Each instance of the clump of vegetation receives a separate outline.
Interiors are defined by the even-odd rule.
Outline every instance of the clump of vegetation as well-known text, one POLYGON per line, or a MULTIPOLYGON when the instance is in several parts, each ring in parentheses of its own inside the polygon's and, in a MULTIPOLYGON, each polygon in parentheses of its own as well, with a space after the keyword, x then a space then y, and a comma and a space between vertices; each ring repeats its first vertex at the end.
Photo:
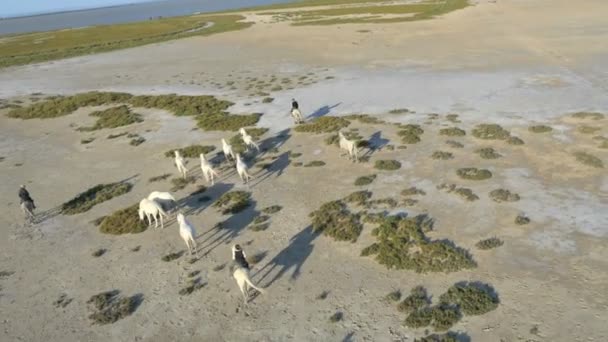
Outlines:
POLYGON ((572 117, 580 119, 585 119, 600 120, 604 118, 604 114, 596 112, 578 112, 571 115, 572 117))
POLYGON ((397 290, 391 292, 385 296, 385 300, 389 301, 390 302, 395 302, 400 300, 401 296, 401 291, 397 290))
POLYGON ((343 318, 343 313, 341 312, 337 312, 330 316, 329 321, 332 323, 336 323, 342 320, 343 318))
POLYGON ((196 179, 192 176, 187 176, 186 178, 180 177, 171 179, 172 186, 171 191, 174 192, 178 191, 183 189, 189 185, 195 183, 196 179))
POLYGON ((500 203, 501 202, 513 202, 518 201, 520 200, 520 196, 516 193, 512 193, 508 190, 504 189, 497 189, 490 192, 490 198, 496 202, 500 203))
POLYGON ((88 144, 94 141, 95 139, 95 137, 91 137, 89 138, 81 139, 81 144, 88 144))
POLYGON ((420 135, 424 134, 424 130, 418 125, 410 124, 400 126, 401 130, 396 133, 400 136, 404 144, 413 144, 417 143, 421 141, 420 135))
POLYGON ((495 124, 480 124, 475 127, 472 131, 472 135, 477 138, 487 140, 507 140, 510 136, 510 132, 506 130, 499 125, 495 124))
POLYGON ((375 168, 381 170, 393 171, 394 170, 400 169, 401 165, 402 164, 398 161, 394 160, 377 160, 374 165, 375 168))
POLYGON ((518 146, 519 145, 523 145, 524 143, 524 141, 518 137, 517 137, 512 136, 507 139, 507 143, 510 145, 518 146))
POLYGON ((400 312, 409 313, 417 311, 430 305, 431 302, 428 296, 425 288, 421 286, 416 286, 411 290, 409 295, 396 307, 400 312))
POLYGON ((240 212, 244 210, 251 205, 250 200, 251 194, 245 191, 231 191, 222 195, 212 206, 218 208, 223 215, 230 214, 235 214, 240 212))
POLYGON ((9 112, 8 116, 12 118, 31 119, 38 118, 42 119, 47 118, 53 118, 63 116, 71 113, 81 107, 90 106, 98 106, 106 104, 127 102, 133 95, 124 93, 102 92, 89 92, 68 96, 56 96, 50 97, 43 101, 38 102, 26 107, 16 108, 9 112))
POLYGON ((373 194, 369 191, 361 190, 363 191, 357 191, 350 194, 344 198, 344 201, 348 203, 354 203, 360 205, 364 205, 368 199, 370 199, 372 195, 373 194))
POLYGON ((96 111, 90 114, 89 116, 98 117, 98 119, 94 125, 90 127, 82 127, 78 129, 81 131, 92 131, 107 128, 115 128, 129 125, 135 123, 143 122, 143 117, 139 114, 132 112, 129 107, 125 105, 111 108, 101 111, 96 111))
POLYGON ((172 175, 168 173, 152 177, 148 179, 148 182, 153 183, 151 182, 155 182, 162 181, 167 179, 172 175))
POLYGON ((309 123, 302 124, 294 128, 295 132, 318 133, 327 133, 336 132, 346 127, 350 124, 350 121, 340 117, 324 116, 316 119, 309 123))
POLYGON ((71 215, 82 213, 89 210, 96 205, 131 191, 133 185, 129 183, 117 182, 118 183, 101 184, 89 189, 62 205, 62 214, 71 215))
POLYGON ((165 157, 169 157, 173 158, 175 156, 174 151, 177 150, 179 151, 181 156, 185 158, 199 158, 199 154, 207 154, 215 150, 217 148, 212 145, 201 146, 203 145, 191 145, 186 147, 178 149, 173 149, 165 152, 165 157))
POLYGON ((261 209, 262 213, 270 215, 271 214, 273 214, 282 210, 282 206, 278 205, 274 205, 261 209))
MULTIPOLYGON (((387 123, 384 121, 379 119, 378 117, 372 116, 365 114, 352 114, 354 115, 350 115, 343 117, 350 120, 357 120, 362 123, 365 124, 382 124, 387 123)), ((358 130, 358 128, 353 128, 350 130, 358 130)))
POLYGON ((499 247, 503 245, 504 243, 502 240, 496 237, 486 239, 478 241, 475 246, 479 249, 483 250, 487 250, 499 247))
POLYGON ((188 295, 204 287, 206 284, 202 282, 201 278, 199 277, 193 279, 189 279, 188 282, 187 286, 183 288, 178 292, 180 296, 188 295))
POLYGON ((94 257, 99 257, 106 253, 107 250, 102 248, 100 249, 99 249, 93 252, 92 255, 94 257))
POLYGON ((179 258, 183 255, 183 252, 172 252, 162 257, 161 260, 165 262, 169 262, 175 260, 179 258))
POLYGON ((414 311, 408 315, 405 321, 404 320, 404 325, 411 328, 419 328, 426 327, 430 325, 433 319, 433 311, 430 307, 426 307, 421 309, 414 311))
POLYGON ((259 223, 261 224, 257 224, 251 225, 249 229, 255 232, 262 231, 263 231, 269 228, 269 224, 267 223, 259 223))
POLYGON ((484 159, 496 159, 501 157, 503 156, 498 153, 491 147, 487 147, 485 148, 478 149, 474 152, 478 154, 479 154, 480 157, 484 159))
POLYGON ((531 126, 527 129, 531 132, 536 133, 546 133, 552 131, 552 128, 548 126, 544 125, 533 125, 535 126, 531 126))
POLYGON ((253 220, 253 224, 259 224, 268 221, 270 218, 270 216, 266 215, 259 215, 253 220))
POLYGON ((328 297, 329 293, 329 291, 324 291, 320 293, 316 298, 318 300, 324 300, 328 297))
POLYGON ((520 225, 525 225, 529 224, 531 220, 526 216, 522 215, 518 215, 515 219, 515 224, 520 225))
POLYGON ((446 143, 449 146, 453 148, 462 148, 465 146, 461 143, 453 140, 447 140, 446 143))
POLYGON ((588 166, 594 167, 597 168, 603 168, 604 166, 602 160, 597 157, 585 152, 579 151, 573 153, 573 154, 577 161, 588 166))
POLYGON ((577 127, 577 131, 583 134, 593 134, 601 130, 601 127, 596 127, 584 125, 582 126, 577 127))
POLYGON ((410 109, 404 108, 397 108, 399 109, 394 109, 389 111, 390 114, 399 114, 414 113, 409 110, 410 109))
POLYGON ((132 146, 138 146, 146 141, 147 140, 143 137, 139 136, 130 140, 129 144, 132 146))
POLYGON ((295 167, 299 167, 303 166, 303 163, 301 162, 294 162, 292 165, 295 167))
POLYGON ((119 297, 119 291, 115 290, 113 291, 103 292, 93 296, 86 303, 90 304, 94 311, 89 317, 94 323, 102 325, 106 324, 110 324, 115 322, 132 314, 136 309, 139 304, 140 296, 124 297, 119 297))
POLYGON ((298 158, 303 155, 301 154, 303 153, 292 152, 290 151, 288 154, 289 157, 292 158, 298 158))
POLYGON ((439 151, 435 151, 431 156, 432 159, 439 160, 447 160, 455 158, 451 152, 439 151))
POLYGON ((315 160, 316 161, 311 161, 308 163, 303 166, 305 167, 320 167, 325 165, 327 164, 323 161, 315 160))
POLYGON ((343 202, 338 200, 323 204, 318 210, 312 212, 310 216, 312 219, 312 227, 314 231, 319 231, 328 236, 332 237, 338 241, 348 241, 355 242, 359 236, 363 228, 360 220, 359 215, 351 213, 343 202))
POLYGON ((58 308, 60 307, 63 308, 67 307, 73 300, 72 298, 68 298, 66 294, 61 294, 57 300, 53 302, 53 305, 58 308))
POLYGON ((375 179, 377 175, 373 174, 371 175, 358 177, 355 181, 354 184, 356 186, 363 186, 371 184, 375 179))
POLYGON ((426 193, 422 190, 415 187, 411 187, 401 191, 401 195, 408 197, 406 196, 422 195, 426 195, 426 193))
POLYGON ((492 173, 488 170, 484 169, 470 168, 461 168, 457 170, 457 175, 462 178, 468 180, 484 180, 488 179, 492 177, 492 173))
POLYGON ((465 315, 481 315, 491 311, 498 307, 499 301, 492 288, 488 285, 481 286, 471 283, 459 283, 461 284, 456 284, 449 288, 447 292, 443 294, 439 297, 440 302, 457 306, 465 315))
POLYGON ((379 226, 373 230, 372 234, 376 236, 378 242, 361 252, 368 255, 375 254, 378 262, 390 268, 414 270, 419 273, 428 272, 453 272, 463 269, 472 268, 477 265, 466 250, 457 247, 446 241, 432 241, 425 234, 427 220, 414 217, 387 216, 379 226))
POLYGON ((274 100, 274 98, 270 97, 265 97, 262 101, 262 103, 272 103, 274 100))
POLYGON ((450 127, 452 128, 448 128, 440 129, 439 133, 441 134, 439 135, 452 136, 464 136, 466 135, 466 131, 461 129, 457 127, 450 127))
POLYGON ((148 229, 144 222, 139 220, 138 214, 139 204, 135 204, 133 205, 119 210, 104 218, 99 227, 100 232, 106 234, 121 235, 119 234, 140 233, 148 229))
POLYGON ((108 135, 107 138, 108 139, 113 139, 129 134, 128 132, 121 132, 123 133, 112 134, 108 135))
POLYGON ((453 192, 458 195, 462 198, 467 201, 474 201, 479 199, 479 197, 473 193, 471 189, 458 187, 454 184, 445 184, 445 183, 438 186, 437 187, 438 190, 444 190, 448 193, 452 193, 453 192))
POLYGON ((397 207, 398 203, 395 199, 391 198, 381 198, 383 199, 378 199, 369 201, 365 204, 366 208, 373 208, 377 209, 384 206, 391 209, 397 207))

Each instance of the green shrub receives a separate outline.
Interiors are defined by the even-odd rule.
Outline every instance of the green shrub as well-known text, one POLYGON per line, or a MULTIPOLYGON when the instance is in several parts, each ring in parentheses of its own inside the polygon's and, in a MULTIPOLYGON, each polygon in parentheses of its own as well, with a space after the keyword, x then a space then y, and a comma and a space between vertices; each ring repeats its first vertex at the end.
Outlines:
POLYGON ((398 109, 394 109, 389 111, 390 114, 399 114, 414 113, 409 110, 410 109, 404 108, 400 108, 398 109))
POLYGON ((411 187, 401 191, 401 195, 408 197, 406 196, 422 195, 426 195, 426 193, 422 190, 415 187, 411 187))
POLYGON ((424 134, 424 130, 418 125, 410 124, 405 125, 400 125, 401 130, 397 132, 397 135, 401 137, 403 144, 413 144, 417 143, 421 141, 420 135, 424 134))
POLYGON ((297 132, 316 133, 327 133, 336 132, 349 125, 350 125, 350 121, 340 117, 324 116, 316 119, 309 123, 302 124, 298 126, 296 126, 294 130, 297 132))
POLYGON ((519 145, 523 145, 524 143, 525 142, 521 139, 517 137, 512 136, 507 139, 507 143, 510 145, 515 145, 515 146, 519 145))
POLYGON ((107 250, 102 248, 100 249, 99 249, 93 252, 92 255, 94 257, 99 257, 106 253, 107 250))
POLYGON ((523 215, 518 215, 515 219, 515 224, 520 225, 525 225, 529 224, 531 220, 527 217, 523 215))
POLYGON ((128 143, 133 146, 138 146, 146 141, 146 139, 142 137, 137 137, 133 139, 128 143))
POLYGON ((489 147, 478 149, 474 152, 478 154, 479 154, 480 157, 484 159, 496 159, 502 157, 499 153, 497 153, 494 149, 490 147, 489 147))
POLYGON ((474 201, 479 199, 479 197, 473 193, 471 189, 458 187, 454 184, 445 184, 445 183, 438 186, 437 187, 438 190, 444 190, 448 193, 452 193, 452 192, 458 195, 462 198, 467 201, 474 201))
POLYGON ((433 308, 432 311, 433 320, 431 324, 436 330, 440 331, 444 331, 450 328, 460 320, 461 316, 459 310, 456 308, 445 305, 440 305, 433 308))
POLYGON ((375 179, 377 175, 373 174, 371 175, 358 177, 355 181, 354 184, 356 186, 363 186, 371 184, 375 179))
POLYGON ((189 280, 186 287, 183 288, 177 293, 182 296, 187 295, 189 295, 195 291, 200 289, 204 287, 206 284, 202 282, 201 278, 199 277, 198 277, 194 279, 189 279, 189 280))
POLYGON ((390 302, 394 302, 399 301, 401 297, 401 292, 398 290, 396 290, 391 292, 385 296, 385 300, 389 301, 390 302))
POLYGON ((603 168, 604 166, 602 160, 597 157, 585 152, 579 151, 573 153, 573 154, 577 161, 588 166, 594 167, 597 168, 603 168))
POLYGON ((196 179, 192 176, 187 176, 186 178, 180 177, 171 179, 171 183, 172 185, 171 191, 174 192, 184 189, 187 185, 195 183, 196 179))
POLYGON ((454 158, 453 154, 449 152, 440 151, 436 151, 432 154, 431 158, 437 160, 447 160, 452 159, 454 158))
POLYGON ((316 161, 311 161, 308 163, 303 166, 305 167, 320 167, 325 165, 327 164, 323 161, 315 160, 316 161))
POLYGON ((298 158, 303 155, 301 154, 303 153, 295 153, 290 151, 288 154, 289 157, 292 158, 298 158))
POLYGON ((462 178, 468 180, 484 180, 488 179, 492 177, 492 173, 488 170, 484 169, 470 168, 461 168, 457 170, 457 175, 462 178))
POLYGON ((181 257, 184 254, 181 252, 172 252, 162 257, 161 260, 165 262, 169 262, 177 259, 181 257))
POLYGON ((498 189, 491 191, 489 195, 492 200, 499 203, 502 202, 513 202, 518 201, 520 200, 520 196, 516 193, 512 193, 508 190, 504 189, 498 189))
POLYGON ((222 196, 212 205, 220 210, 222 214, 235 214, 240 212, 250 206, 250 200, 251 194, 247 192, 243 191, 231 191, 222 195, 222 196))
POLYGON ((278 205, 274 205, 267 207, 261 210, 263 214, 273 214, 282 210, 282 206, 278 205))
POLYGON ((456 334, 449 332, 448 333, 440 334, 433 334, 420 338, 416 338, 415 337, 414 342, 458 342, 458 339, 456 334))
POLYGON ((268 221, 270 218, 270 216, 266 215, 259 215, 253 220, 253 224, 259 224, 268 221))
POLYGON ((330 316, 329 321, 332 323, 336 323, 342 320, 343 318, 343 313, 341 312, 337 312, 330 316))
POLYGON ((113 139, 129 134, 128 132, 121 132, 123 133, 112 134, 108 135, 107 138, 108 139, 113 139))
POLYGON ((94 125, 90 127, 82 127, 78 129, 81 131, 92 131, 107 128, 114 128, 126 126, 135 123, 143 122, 144 121, 141 115, 131 111, 129 107, 125 105, 111 108, 101 111, 96 111, 90 114, 90 116, 98 117, 98 119, 94 125))
POLYGON ((156 182, 168 179, 168 178, 172 175, 168 173, 152 177, 148 179, 148 182, 156 182))
POLYGON ((604 114, 596 112, 578 112, 571 115, 572 117, 580 119, 585 119, 600 120, 604 118, 604 114))
POLYGON ((125 103, 133 96, 125 93, 99 92, 89 92, 68 96, 56 96, 50 97, 45 100, 37 102, 26 107, 16 108, 10 111, 7 115, 12 118, 31 119, 38 118, 42 119, 47 118, 54 118, 70 114, 81 107, 92 106, 97 106, 115 103, 125 103))
POLYGON ((206 95, 198 96, 179 95, 173 94, 165 95, 149 95, 133 96, 129 102, 133 107, 156 108, 163 109, 171 112, 178 116, 196 116, 201 115, 206 116, 210 114, 226 114, 222 113, 234 104, 231 101, 219 100, 213 96, 206 95))
POLYGON ((431 302, 428 296, 425 288, 421 286, 417 286, 412 289, 410 293, 397 307, 398 311, 406 313, 411 313, 422 309, 429 306, 431 302))
POLYGON ((500 125, 494 124, 480 124, 475 127, 472 131, 472 135, 477 138, 481 139, 490 140, 507 140, 510 136, 510 132, 504 129, 500 125))
POLYGON ((501 239, 494 237, 478 241, 475 246, 479 249, 483 250, 487 250, 499 247, 503 245, 504 243, 501 239))
POLYGON ((546 133, 552 131, 552 128, 548 126, 544 125, 533 125, 535 126, 531 126, 527 129, 531 132, 536 133, 546 133))
POLYGON ((439 135, 452 136, 464 136, 466 135, 466 131, 461 129, 457 127, 451 127, 453 128, 448 128, 440 129, 439 133, 441 134, 439 135))
POLYGON ((140 233, 146 230, 147 228, 145 221, 140 221, 138 214, 139 204, 135 204, 133 205, 119 210, 104 218, 99 227, 100 232, 106 234, 118 235, 123 234, 131 234, 140 233))
POLYGON ((90 138, 82 139, 80 140, 81 144, 88 144, 94 141, 95 139, 95 137, 88 137, 90 138))
POLYGON ((259 223, 261 224, 257 224, 251 225, 249 229, 255 232, 262 231, 266 230, 269 226, 269 224, 267 223, 259 223))
POLYGON ((94 312, 89 317, 95 324, 99 324, 101 325, 113 323, 132 314, 138 306, 138 296, 126 297, 118 297, 119 291, 109 291, 100 293, 91 297, 86 303, 93 307, 94 312))
POLYGON ((447 140, 446 143, 449 146, 453 148, 462 148, 465 146, 461 143, 456 141, 451 140, 447 140))
POLYGON ((583 134, 593 134, 602 129, 601 127, 595 127, 585 125, 577 127, 577 131, 583 134))
POLYGON ((207 154, 215 150, 217 148, 212 145, 204 145, 206 146, 198 145, 191 145, 186 147, 177 149, 173 149, 165 152, 165 157, 174 157, 174 151, 177 150, 179 151, 181 156, 185 158, 199 158, 200 154, 207 154))
POLYGON ((338 241, 348 241, 355 242, 359 236, 362 230, 362 227, 359 216, 351 213, 343 202, 338 200, 323 204, 318 210, 314 211, 309 215, 312 217, 312 227, 314 231, 319 231, 328 236, 332 237, 338 241))
POLYGON ((262 103, 272 103, 274 100, 274 98, 270 97, 265 97, 262 101, 262 103))
POLYGON ((441 295, 439 299, 442 303, 458 306, 465 315, 480 315, 491 311, 497 308, 499 303, 499 299, 492 294, 493 290, 488 286, 482 287, 469 283, 464 283, 460 284, 456 284, 449 288, 447 292, 441 295))
POLYGON ((363 191, 357 191, 350 194, 344 198, 344 201, 348 203, 354 203, 360 205, 364 205, 368 199, 370 199, 372 195, 373 194, 369 191, 361 190, 363 191))
POLYGON ((223 112, 221 113, 210 113, 202 115, 198 115, 196 118, 198 127, 207 131, 236 131, 242 127, 255 126, 259 120, 262 114, 257 113, 246 115, 232 115, 223 112))
POLYGON ((426 307, 415 311, 409 314, 405 320, 404 325, 410 328, 419 328, 426 327, 430 325, 433 319, 433 309, 426 307))
POLYGON ((67 215, 72 215, 86 212, 96 205, 109 200, 113 198, 124 194, 128 192, 132 189, 133 185, 129 183, 117 182, 118 183, 101 184, 89 189, 62 205, 62 214, 67 215))
POLYGON ((377 160, 374 165, 375 168, 381 170, 386 170, 391 171, 395 170, 400 169, 401 165, 402 164, 398 161, 394 160, 377 160))

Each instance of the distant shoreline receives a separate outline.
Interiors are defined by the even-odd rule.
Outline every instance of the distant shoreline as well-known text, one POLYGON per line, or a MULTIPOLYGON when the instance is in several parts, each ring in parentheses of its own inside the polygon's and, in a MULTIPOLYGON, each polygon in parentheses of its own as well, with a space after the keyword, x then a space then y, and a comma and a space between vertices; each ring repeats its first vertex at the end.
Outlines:
POLYGON ((34 14, 21 15, 15 16, 4 17, 0 17, 0 20, 5 21, 16 19, 22 19, 39 17, 53 15, 73 13, 88 11, 106 9, 116 8, 121 7, 128 7, 148 3, 161 2, 165 2, 168 0, 146 0, 141 2, 133 2, 121 4, 105 6, 94 7, 77 9, 69 10, 64 10, 34 14))

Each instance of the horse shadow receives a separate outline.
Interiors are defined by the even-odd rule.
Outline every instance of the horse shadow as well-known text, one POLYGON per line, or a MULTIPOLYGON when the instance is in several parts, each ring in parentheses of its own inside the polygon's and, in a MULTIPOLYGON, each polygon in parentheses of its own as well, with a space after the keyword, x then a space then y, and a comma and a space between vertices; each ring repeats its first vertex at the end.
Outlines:
POLYGON ((212 229, 202 234, 201 237, 207 235, 201 243, 201 247, 200 250, 206 250, 204 255, 206 255, 222 244, 226 244, 238 237, 238 235, 261 213, 255 209, 256 205, 256 201, 250 201, 250 205, 244 210, 238 213, 233 214, 225 220, 220 222, 212 229), (210 236, 206 234, 211 233, 210 236))
POLYGON ((187 196, 178 200, 176 206, 177 210, 182 211, 184 215, 197 215, 207 208, 210 204, 229 191, 234 187, 234 184, 228 183, 217 183, 204 191, 194 191, 187 196))
POLYGON ((291 136, 290 131, 292 129, 286 129, 279 132, 275 135, 271 137, 267 138, 260 142, 260 147, 262 151, 269 151, 273 149, 278 148, 284 144, 291 136))
POLYGON ((313 113, 308 116, 307 115, 307 119, 312 119, 324 116, 330 113, 331 110, 341 105, 341 102, 338 103, 331 106, 326 105, 317 109, 313 113))
POLYGON ((292 269, 291 280, 297 279, 301 273, 301 267, 312 252, 314 247, 312 243, 320 234, 320 232, 314 232, 311 225, 304 229, 292 237, 288 246, 281 251, 274 257, 263 267, 257 271, 255 275, 262 274, 260 282, 269 277, 274 270, 278 268, 278 272, 266 283, 265 287, 269 286, 284 275, 287 272, 292 269))
POLYGON ((387 139, 381 137, 381 131, 376 131, 378 132, 373 133, 367 141, 368 141, 368 147, 366 151, 362 156, 362 157, 366 157, 370 156, 376 151, 383 148, 384 147, 391 141, 387 139))
POLYGON ((261 177, 257 178, 255 183, 250 186, 254 187, 273 175, 277 177, 281 176, 284 170, 288 167, 291 162, 289 158, 289 152, 284 152, 268 166, 265 169, 266 171, 261 177))

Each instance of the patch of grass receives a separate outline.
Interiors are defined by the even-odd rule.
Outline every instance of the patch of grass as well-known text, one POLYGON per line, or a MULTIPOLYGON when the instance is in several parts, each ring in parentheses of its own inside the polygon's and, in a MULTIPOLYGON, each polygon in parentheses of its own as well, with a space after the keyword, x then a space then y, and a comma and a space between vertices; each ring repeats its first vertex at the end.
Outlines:
POLYGON ((479 249, 483 250, 487 250, 499 247, 503 245, 504 243, 501 239, 494 237, 486 239, 482 240, 481 240, 474 245, 479 249))
POLYGON ((470 283, 459 283, 461 284, 456 284, 449 288, 447 292, 441 295, 439 299, 441 303, 457 306, 465 315, 481 315, 491 311, 498 307, 499 301, 492 288, 488 285, 481 286, 470 283))
POLYGON ((262 103, 272 103, 274 100, 274 98, 270 97, 265 97, 262 101, 262 103))
POLYGON ((468 180, 484 180, 488 179, 492 177, 492 173, 488 170, 484 169, 470 168, 461 168, 457 170, 457 175, 462 178, 468 180))
POLYGON ((372 234, 376 236, 377 240, 375 247, 370 246, 363 251, 368 255, 374 254, 377 261, 388 268, 412 270, 419 273, 430 272, 453 272, 477 266, 467 251, 454 245, 446 240, 431 241, 425 234, 428 229, 425 224, 429 221, 414 217, 387 216, 378 227, 373 230, 372 234))
POLYGON ((460 311, 456 308, 446 305, 438 305, 433 308, 432 311, 433 320, 431 324, 433 328, 439 331, 444 331, 450 328, 460 320, 461 316, 460 311))
POLYGON ((464 136, 466 135, 466 131, 461 129, 457 127, 450 127, 452 128, 448 128, 440 129, 439 133, 441 134, 439 135, 450 136, 464 136))
POLYGON ((438 186, 437 187, 438 190, 444 190, 449 193, 453 192, 458 195, 462 198, 467 201, 474 201, 479 199, 479 197, 473 193, 471 189, 458 187, 454 184, 445 184, 445 183, 438 186))
POLYGON ((580 119, 585 119, 600 120, 604 118, 605 117, 604 114, 596 112, 578 112, 571 115, 572 117, 580 119))
POLYGON ((507 143, 510 145, 518 146, 520 145, 524 145, 524 141, 518 137, 512 136, 507 139, 507 143))
POLYGON ((603 128, 599 127, 596 127, 584 125, 582 126, 578 126, 577 129, 578 132, 584 134, 593 134, 601 130, 603 128))
POLYGON ((263 231, 269 228, 270 225, 267 223, 261 223, 259 224, 251 225, 249 229, 255 232, 263 231))
POLYGON ((96 205, 131 191, 133 185, 129 183, 117 182, 118 183, 100 184, 95 186, 78 195, 66 203, 62 204, 62 214, 67 215, 72 215, 86 212, 96 205))
POLYGON ((290 151, 288 154, 289 157, 292 158, 298 158, 303 155, 301 154, 303 153, 295 153, 290 151))
POLYGON ((283 207, 279 205, 273 205, 262 209, 261 211, 262 213, 270 215, 278 212, 281 211, 283 207))
POLYGON ((375 168, 381 170, 393 171, 401 168, 401 164, 399 161, 393 160, 377 160, 374 165, 375 168))
POLYGON ((175 150, 179 151, 181 156, 185 158, 199 158, 200 154, 207 154, 215 150, 217 148, 212 145, 191 145, 183 148, 169 150, 164 153, 165 157, 169 157, 174 158, 175 154, 174 153, 175 150))
POLYGON ((127 102, 131 98, 131 94, 110 92, 89 92, 68 96, 56 96, 50 97, 43 101, 38 102, 26 107, 18 108, 11 110, 7 115, 12 118, 31 119, 37 118, 42 119, 49 118, 53 118, 70 114, 81 107, 92 106, 98 106, 107 104, 127 102))
POLYGON ((183 189, 189 185, 195 183, 196 179, 192 176, 187 176, 185 179, 182 177, 175 178, 171 179, 172 189, 171 187, 171 192, 175 192, 183 189))
POLYGON ((499 203, 502 202, 513 202, 518 201, 520 200, 520 196, 516 193, 512 193, 508 190, 504 189, 497 189, 490 192, 489 195, 492 200, 499 203))
POLYGON ((99 249, 93 252, 92 255, 94 257, 99 257, 106 253, 107 250, 102 248, 100 249, 99 249))
POLYGON ((409 295, 397 306, 398 311, 405 313, 411 313, 422 309, 429 306, 431 303, 430 299, 425 288, 421 286, 416 286, 411 290, 409 295))
POLYGON ((597 157, 585 152, 579 151, 573 153, 573 154, 577 161, 585 165, 597 168, 604 168, 603 161, 597 157))
POLYGON ((411 111, 409 109, 405 108, 397 108, 399 109, 394 109, 389 111, 390 114, 404 114, 411 113, 411 111))
POLYGON ((110 324, 115 322, 132 314, 136 309, 139 304, 140 296, 124 297, 119 297, 119 291, 115 290, 113 291, 103 292, 91 297, 87 302, 93 309, 94 312, 88 317, 93 321, 93 323, 102 325, 106 324, 110 324))
POLYGON ((61 294, 57 300, 53 302, 53 305, 57 308, 62 307, 60 308, 64 308, 68 306, 73 300, 72 298, 67 298, 67 295, 65 294, 61 294))
POLYGON ((118 210, 104 218, 99 227, 100 232, 106 234, 120 235, 121 234, 131 234, 140 233, 146 230, 147 227, 144 221, 140 221, 138 215, 139 204, 135 204, 126 208, 118 210))
POLYGON ((152 177, 148 179, 148 182, 153 183, 151 182, 155 182, 162 181, 168 179, 171 175, 170 173, 166 173, 161 175, 152 177))
POLYGON ((312 161, 302 166, 307 167, 320 167, 325 165, 327 164, 323 161, 315 160, 316 161, 312 161))
POLYGON ((294 162, 292 165, 295 167, 299 167, 303 166, 303 163, 301 162, 294 162))
POLYGON ((329 293, 329 291, 322 291, 318 296, 317 294, 316 299, 319 300, 324 300, 328 297, 329 293))
POLYGON ((266 215, 259 215, 253 220, 253 224, 259 224, 268 221, 270 218, 270 216, 266 215))
POLYGON ((439 151, 435 151, 431 156, 432 159, 439 160, 447 160, 455 158, 451 152, 439 151))
POLYGON ((95 137, 89 137, 91 138, 81 139, 80 143, 83 144, 88 144, 94 141, 95 139, 95 137))
POLYGON ((230 115, 226 113, 209 113, 202 115, 198 115, 196 119, 198 127, 207 131, 236 131, 242 127, 255 126, 262 114, 257 113, 246 115, 230 115))
POLYGON ((172 252, 162 257, 161 260, 165 262, 169 262, 175 260, 179 258, 183 255, 183 252, 172 252))
POLYGON ((312 227, 314 231, 319 231, 328 236, 332 237, 338 241, 348 241, 355 242, 359 236, 363 228, 358 215, 351 213, 343 202, 338 200, 323 204, 318 210, 312 212, 310 216, 312 219, 312 227))
POLYGON ((141 250, 141 246, 139 245, 131 249, 132 252, 137 252, 141 250))
POLYGON ((134 138, 128 143, 132 146, 138 146, 145 142, 147 140, 143 137, 139 136, 139 137, 134 138))
POLYGON ((395 199, 391 198, 381 198, 383 199, 378 199, 369 201, 365 204, 366 208, 372 208, 377 209, 381 207, 392 209, 396 207, 397 207, 398 203, 395 199))
POLYGON ((251 194, 247 192, 243 191, 231 191, 222 195, 212 206, 219 209, 222 214, 235 214, 240 212, 250 206, 250 200, 251 194))
POLYGON ((329 321, 332 323, 336 323, 342 320, 343 318, 343 313, 341 312, 337 312, 330 316, 329 321))
POLYGON ((122 24, 94 26, 82 28, 75 30, 62 30, 32 33, 12 36, 10 40, 4 43, 0 52, 0 68, 18 65, 22 65, 97 53, 127 48, 192 36, 205 36, 223 32, 245 29, 254 23, 242 22, 246 18, 240 15, 225 15, 184 16, 142 21, 122 24))
POLYGON ((90 127, 82 127, 77 130, 81 131, 92 131, 107 128, 114 128, 126 126, 135 123, 144 122, 143 117, 139 114, 132 112, 129 107, 125 105, 111 108, 101 111, 96 111, 88 115, 99 118, 94 125, 90 127))
POLYGON ((427 307, 414 311, 408 315, 403 324, 408 327, 413 329, 425 327, 429 326, 433 320, 433 311, 430 307, 427 307))
POLYGON ((128 132, 121 132, 123 133, 112 134, 108 135, 107 138, 108 139, 113 139, 129 134, 128 132))
POLYGON ((446 143, 449 146, 453 148, 462 148, 465 146, 461 143, 456 141, 451 140, 447 140, 446 143))
POLYGON ((510 136, 510 132, 506 130, 499 125, 495 124, 480 124, 475 127, 472 131, 472 135, 477 138, 487 140, 507 140, 510 136))
POLYGON ((522 215, 518 215, 515 219, 515 224, 520 225, 525 225, 529 224, 531 220, 526 216, 522 215))
POLYGON ((355 181, 354 184, 356 186, 363 186, 371 184, 375 179, 377 175, 373 174, 371 175, 358 177, 355 181))
POLYGON ((299 125, 294 128, 295 132, 317 133, 329 133, 336 132, 350 125, 350 121, 346 119, 339 117, 328 116, 324 116, 315 119, 311 122, 299 125))
POLYGON ((475 153, 479 154, 479 156, 483 159, 497 159, 503 156, 498 153, 491 147, 485 147, 487 148, 483 148, 475 150, 475 153))
POLYGON ((348 203, 354 203, 359 205, 363 205, 371 198, 372 194, 370 191, 363 190, 361 191, 357 191, 350 194, 346 196, 343 200, 348 203))
POLYGON ((535 126, 531 126, 527 129, 531 132, 536 133, 544 133, 551 132, 553 129, 551 127, 544 125, 533 125, 535 126))
POLYGON ((406 125, 400 125, 401 130, 397 131, 397 135, 401 137, 402 143, 407 144, 415 144, 421 141, 420 136, 425 132, 419 125, 411 124, 406 125))
POLYGON ((385 296, 385 300, 389 302, 395 302, 400 300, 401 296, 401 291, 397 290, 391 292, 385 296))
POLYGON ((406 197, 408 196, 421 195, 423 196, 427 194, 422 190, 415 187, 411 187, 401 191, 401 195, 406 197))

